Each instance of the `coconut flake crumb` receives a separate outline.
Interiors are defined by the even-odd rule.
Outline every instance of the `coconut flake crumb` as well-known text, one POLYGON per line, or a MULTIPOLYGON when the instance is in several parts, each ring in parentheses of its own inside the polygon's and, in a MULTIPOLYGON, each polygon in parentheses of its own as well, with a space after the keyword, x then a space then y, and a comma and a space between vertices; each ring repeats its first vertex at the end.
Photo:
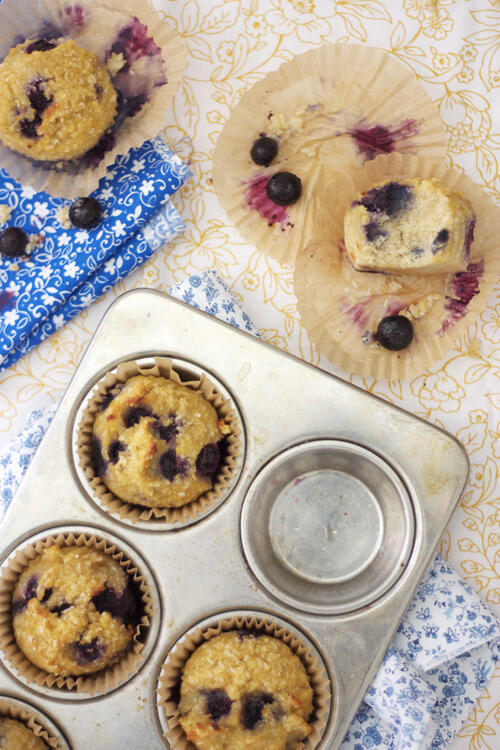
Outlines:
POLYGON ((4 204, 0 204, 0 224, 3 224, 7 222, 10 218, 12 212, 12 208, 9 206, 4 204))
POLYGON ((407 309, 400 314, 404 315, 410 319, 416 319, 421 318, 431 309, 435 302, 441 298, 441 295, 437 294, 430 294, 423 298, 417 303, 409 305, 407 309))
POLYGON ((56 218, 59 222, 65 229, 69 229, 73 226, 69 218, 69 205, 62 205, 56 213, 56 218))
POLYGON ((24 251, 24 254, 30 256, 33 251, 36 247, 42 244, 44 239, 44 235, 40 234, 30 234, 29 237, 28 243, 24 251))
POLYGON ((109 57, 106 62, 106 67, 111 77, 115 75, 125 66, 126 62, 125 56, 121 53, 112 53, 109 57))

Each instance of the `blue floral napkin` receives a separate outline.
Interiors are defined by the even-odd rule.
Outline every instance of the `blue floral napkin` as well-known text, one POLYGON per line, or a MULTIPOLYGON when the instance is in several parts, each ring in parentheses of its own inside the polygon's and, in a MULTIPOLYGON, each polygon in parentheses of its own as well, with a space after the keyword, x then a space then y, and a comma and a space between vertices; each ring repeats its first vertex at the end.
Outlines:
MULTIPOLYGON (((357 713, 341 746, 341 750, 375 750, 380 747, 392 750, 441 750, 447 747, 470 713, 473 705, 484 689, 500 656, 500 624, 484 603, 438 553, 428 569, 405 613, 382 664, 357 713)), ((214 271, 190 277, 170 290, 172 295, 239 328, 258 335, 257 329, 239 306, 228 288, 214 271)), ((55 412, 56 406, 32 412, 25 429, 6 451, 0 452, 0 517, 8 504, 55 412)))
POLYGON ((150 257, 156 250, 185 228, 182 220, 168 199, 191 174, 190 169, 158 137, 119 157, 92 194, 103 205, 103 219, 96 228, 85 231, 73 227, 66 229, 59 221, 56 215, 61 207, 72 202, 22 187, 0 168, 0 203, 13 209, 7 225, 20 227, 30 235, 40 234, 44 239, 27 261, 0 256, 0 371, 8 367, 150 257))

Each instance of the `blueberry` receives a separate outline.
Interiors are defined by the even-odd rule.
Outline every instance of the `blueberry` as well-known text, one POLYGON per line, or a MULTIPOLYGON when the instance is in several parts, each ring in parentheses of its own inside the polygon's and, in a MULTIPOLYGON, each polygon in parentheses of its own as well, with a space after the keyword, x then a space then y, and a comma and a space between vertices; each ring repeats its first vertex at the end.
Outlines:
POLYGON ((120 619, 127 625, 131 625, 135 626, 139 621, 141 616, 140 605, 140 591, 135 583, 129 579, 127 586, 120 594, 116 590, 107 586, 98 593, 93 596, 90 601, 99 613, 108 612, 116 619, 120 619))
POLYGON ((207 703, 207 713, 209 713, 213 721, 217 723, 221 717, 230 713, 232 703, 233 703, 224 689, 212 689, 202 691, 207 703))
POLYGON ((93 462, 95 470, 98 476, 102 476, 106 473, 107 467, 107 462, 104 458, 102 451, 102 445, 101 440, 97 437, 93 435, 92 454, 93 462))
POLYGON ((87 197, 79 197, 71 205, 69 209, 69 219, 73 225, 79 228, 86 229, 94 227, 98 224, 101 218, 101 205, 95 198, 87 197))
POLYGON ((152 417, 153 413, 149 407, 143 406, 136 406, 129 409, 124 416, 123 420, 126 428, 130 428, 137 423, 144 417, 152 417))
POLYGON ((172 482, 178 474, 184 474, 187 472, 189 465, 187 460, 178 456, 177 455, 174 449, 171 448, 160 456, 159 463, 161 473, 168 481, 172 482))
POLYGON ((28 236, 23 230, 17 227, 10 227, 0 231, 0 254, 9 257, 15 257, 23 254, 28 243, 28 236))
POLYGON ((44 38, 34 41, 25 48, 24 51, 26 54, 30 54, 36 51, 47 51, 56 47, 56 44, 44 38))
POLYGON ((413 195, 411 187, 394 182, 390 182, 380 188, 374 188, 368 191, 362 198, 360 202, 370 213, 382 213, 392 217, 410 205, 413 195))
POLYGON ((419 257, 423 255, 424 254, 424 250, 423 248, 415 247, 410 250, 410 254, 415 257, 419 257))
POLYGON ((97 661, 104 653, 105 649, 104 645, 100 643, 97 636, 87 643, 80 643, 76 642, 74 645, 75 653, 75 661, 81 666, 97 661))
POLYGON ((13 601, 13 616, 24 610, 30 600, 37 597, 37 594, 39 579, 37 576, 31 576, 28 580, 26 584, 24 593, 20 599, 13 601))
POLYGON ((411 342, 413 338, 413 326, 411 322, 407 317, 400 315, 393 315, 385 317, 381 320, 377 328, 376 337, 378 342, 387 349, 395 351, 401 350, 407 347, 411 342))
POLYGON ((57 614, 57 617, 61 617, 62 612, 64 612, 64 611, 72 606, 72 604, 65 601, 63 601, 60 605, 56 605, 48 610, 50 611, 49 612, 57 614))
POLYGON ((290 205, 294 203, 300 198, 302 191, 302 184, 300 178, 292 173, 284 171, 274 174, 268 181, 266 187, 266 193, 268 198, 275 203, 282 206, 290 205))
POLYGON ((53 588, 51 587, 47 587, 49 588, 46 588, 41 599, 40 600, 41 603, 46 603, 50 598, 53 592, 53 588))
POLYGON ((254 142, 250 152, 250 156, 254 163, 263 166, 268 166, 276 156, 278 152, 278 144, 276 140, 266 136, 262 136, 254 142))
POLYGON ((432 253, 434 254, 445 247, 449 239, 449 231, 446 229, 441 229, 438 233, 434 239, 432 245, 432 253))
POLYGON ((119 459, 119 452, 126 450, 126 445, 122 442, 118 440, 113 440, 110 444, 108 448, 108 456, 109 460, 112 464, 116 464, 119 459))
POLYGON ((30 82, 27 87, 27 95, 31 105, 35 112, 40 115, 46 110, 53 100, 52 98, 46 98, 44 91, 44 84, 46 83, 46 79, 37 79, 30 82))
POLYGON ((375 221, 369 221, 363 228, 365 236, 368 242, 373 242, 377 239, 381 237, 387 237, 387 232, 381 228, 379 224, 375 221))
POLYGON ((179 431, 177 423, 175 421, 170 424, 166 426, 162 425, 158 422, 157 431, 159 438, 167 442, 169 442, 177 435, 179 431))
POLYGON ((20 121, 19 127, 22 135, 28 138, 38 138, 38 127, 42 121, 40 116, 36 114, 33 120, 24 119, 20 121))
POLYGON ((220 462, 220 451, 219 446, 215 443, 211 443, 204 446, 201 450, 196 460, 196 470, 199 475, 207 477, 212 477, 216 472, 220 462))
POLYGON ((253 730, 262 720, 262 712, 265 705, 269 705, 274 702, 274 698, 270 693, 262 692, 254 692, 244 696, 242 700, 242 708, 241 719, 242 723, 246 729, 253 730))

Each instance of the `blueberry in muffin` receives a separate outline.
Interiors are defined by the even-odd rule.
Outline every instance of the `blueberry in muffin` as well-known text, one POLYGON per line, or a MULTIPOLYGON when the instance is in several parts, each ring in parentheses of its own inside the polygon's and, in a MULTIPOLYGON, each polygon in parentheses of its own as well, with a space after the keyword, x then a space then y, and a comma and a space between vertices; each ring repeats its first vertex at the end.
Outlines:
POLYGON ((121 658, 131 644, 132 637, 141 617, 143 609, 138 588, 120 565, 104 552, 92 547, 62 546, 54 545, 46 548, 29 563, 19 578, 13 593, 12 604, 13 627, 17 645, 28 659, 39 668, 57 676, 74 676, 94 673, 106 668, 121 658))
POLYGON ((221 634, 201 644, 188 659, 182 671, 179 706, 180 723, 188 739, 200 750, 284 750, 299 750, 312 731, 309 721, 313 711, 313 692, 304 666, 301 661, 283 641, 271 636, 250 632, 230 631, 221 634))
POLYGON ((107 399, 95 417, 93 429, 94 453, 94 469, 112 493, 125 502, 151 507, 179 507, 191 502, 211 488, 222 460, 225 437, 230 430, 201 392, 159 376, 138 375, 128 379, 112 397, 107 399))
POLYGON ((53 162, 69 160, 80 157, 92 149, 113 124, 117 109, 117 94, 106 68, 100 63, 96 54, 79 46, 71 38, 64 41, 39 39, 26 41, 15 46, 0 65, 0 139, 5 146, 35 160, 53 162))

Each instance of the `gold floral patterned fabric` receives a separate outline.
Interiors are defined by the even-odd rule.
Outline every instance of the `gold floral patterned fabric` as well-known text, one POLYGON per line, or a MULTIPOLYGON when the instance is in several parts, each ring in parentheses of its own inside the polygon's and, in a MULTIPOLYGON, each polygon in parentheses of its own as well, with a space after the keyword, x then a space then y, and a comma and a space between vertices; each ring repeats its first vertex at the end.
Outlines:
MULTIPOLYGON (((182 158, 190 159, 196 175, 174 199, 187 224, 186 232, 84 313, 0 376, 0 446, 6 445, 22 426, 31 408, 59 400, 104 310, 115 297, 132 287, 145 286, 166 290, 174 283, 208 268, 216 268, 242 302, 266 340, 328 370, 335 370, 313 350, 300 323, 292 290, 292 269, 285 269, 242 240, 220 208, 211 184, 211 161, 215 143, 223 123, 244 91, 286 59, 329 41, 360 42, 379 47, 409 66, 438 107, 449 137, 449 161, 453 167, 468 174, 498 202, 500 198, 500 0, 206 0, 155 0, 155 4, 183 36, 189 51, 189 66, 167 118, 166 136, 182 158)), ((498 286, 485 311, 442 361, 405 383, 349 378, 358 385, 453 432, 467 447, 471 463, 470 479, 462 500, 441 540, 441 551, 499 615, 500 612, 500 307, 498 286)), ((500 667, 453 744, 452 750, 500 748, 500 667)))

